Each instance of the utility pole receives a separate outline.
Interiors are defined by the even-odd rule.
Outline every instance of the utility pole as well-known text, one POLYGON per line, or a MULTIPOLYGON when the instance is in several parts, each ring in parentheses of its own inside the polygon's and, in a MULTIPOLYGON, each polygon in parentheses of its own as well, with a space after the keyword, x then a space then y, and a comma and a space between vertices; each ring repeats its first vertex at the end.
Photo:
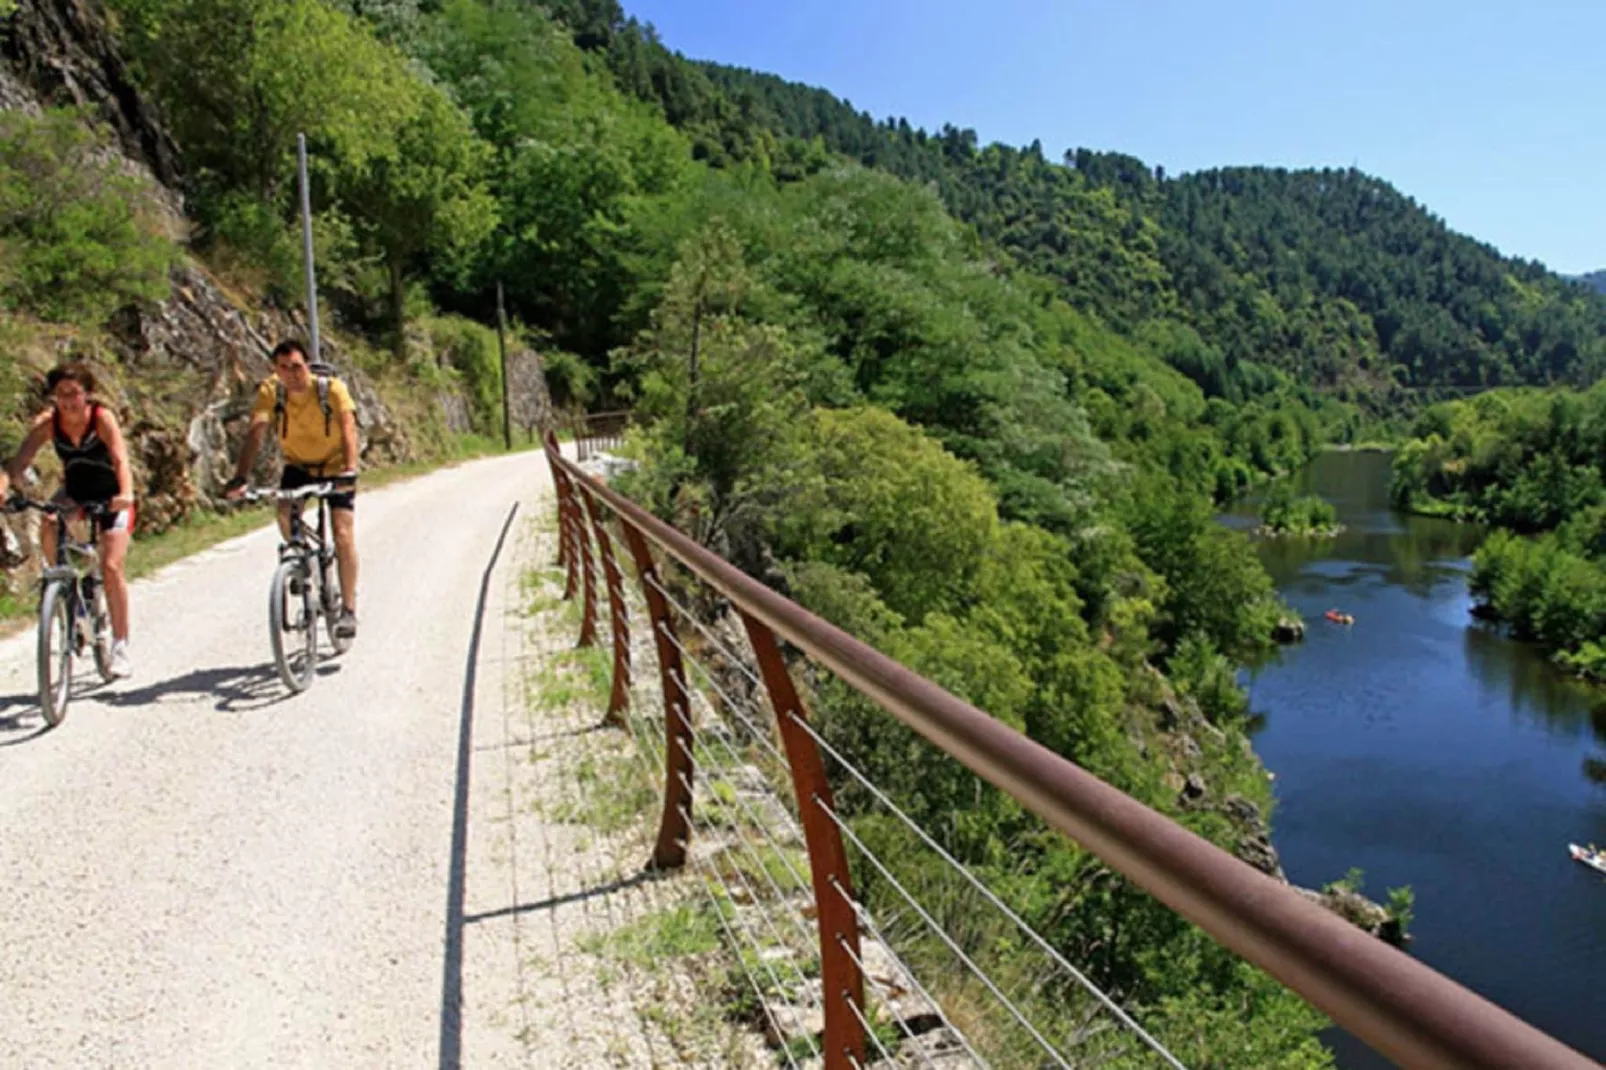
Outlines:
POLYGON ((497 281, 497 331, 499 347, 502 393, 502 401, 505 449, 511 451, 512 443, 510 415, 510 398, 508 384, 507 352, 505 338, 505 316, 503 284, 497 281))
POLYGON ((307 303, 309 331, 310 360, 315 363, 321 360, 316 282, 315 276, 306 144, 305 134, 297 134, 297 141, 299 186, 307 293, 307 303))

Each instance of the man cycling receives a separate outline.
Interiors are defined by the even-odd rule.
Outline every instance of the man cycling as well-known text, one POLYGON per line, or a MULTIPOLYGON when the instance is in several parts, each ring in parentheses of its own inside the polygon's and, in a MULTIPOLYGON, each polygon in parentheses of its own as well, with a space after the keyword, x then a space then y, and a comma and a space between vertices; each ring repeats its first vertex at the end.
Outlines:
MULTIPOLYGON (((359 449, 354 403, 346 386, 339 378, 314 374, 302 344, 287 339, 273 350, 274 373, 259 386, 251 412, 250 424, 233 477, 224 488, 225 497, 232 500, 241 495, 270 423, 277 423, 284 466, 280 489, 291 490, 327 480, 350 488, 329 498, 344 608, 334 628, 337 637, 350 638, 356 635, 356 602, 358 563, 355 536, 354 505, 359 449)), ((279 507, 279 524, 285 538, 289 538, 292 503, 284 502, 279 507)))
MULTIPOLYGON (((35 417, 18 452, 0 475, 0 497, 6 497, 14 484, 20 482, 39 450, 51 442, 63 468, 62 486, 53 500, 65 506, 99 505, 105 509, 96 518, 98 551, 113 636, 109 675, 119 679, 131 675, 129 648, 130 614, 125 562, 134 522, 132 475, 125 441, 114 413, 95 399, 96 379, 86 364, 75 360, 49 371, 44 384, 52 407, 35 417)), ((53 565, 56 553, 56 524, 42 524, 40 539, 44 561, 53 565)), ((71 519, 81 519, 84 511, 77 509, 71 519)))

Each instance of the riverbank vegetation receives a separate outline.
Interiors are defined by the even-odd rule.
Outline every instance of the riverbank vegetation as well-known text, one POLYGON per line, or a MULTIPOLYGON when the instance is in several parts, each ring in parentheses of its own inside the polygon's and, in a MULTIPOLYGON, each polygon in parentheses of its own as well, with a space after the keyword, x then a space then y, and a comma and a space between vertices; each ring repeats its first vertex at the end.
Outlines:
POLYGON ((1396 455, 1391 494, 1401 507, 1498 526, 1476 555, 1470 584, 1484 614, 1507 624, 1517 636, 1540 643, 1567 669, 1585 677, 1606 682, 1606 469, 1606 387, 1598 386, 1584 393, 1565 389, 1497 391, 1428 409, 1417 421, 1415 438, 1396 455))
POLYGON ((1286 483, 1279 482, 1267 490, 1261 509, 1261 524, 1256 534, 1330 537, 1339 534, 1336 508, 1317 495, 1296 496, 1286 483))

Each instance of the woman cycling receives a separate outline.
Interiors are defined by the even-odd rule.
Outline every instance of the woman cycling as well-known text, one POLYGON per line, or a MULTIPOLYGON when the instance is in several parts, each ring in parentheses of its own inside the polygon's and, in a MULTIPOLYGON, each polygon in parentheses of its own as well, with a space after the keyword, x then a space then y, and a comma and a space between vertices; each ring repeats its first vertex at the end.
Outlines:
MULTIPOLYGON (((0 476, 0 495, 8 494, 11 486, 20 481, 39 450, 48 442, 52 443, 63 468, 63 482, 55 501, 69 505, 101 505, 106 511, 97 515, 98 547, 113 635, 110 675, 127 678, 131 671, 129 651, 129 601, 125 562, 134 522, 132 475, 123 435, 113 412, 94 399, 96 378, 83 362, 71 362, 53 369, 46 377, 46 391, 52 407, 35 418, 18 452, 0 476)), ((55 561, 55 524, 41 525, 41 548, 46 562, 55 561)), ((83 519, 80 510, 73 519, 83 519)))

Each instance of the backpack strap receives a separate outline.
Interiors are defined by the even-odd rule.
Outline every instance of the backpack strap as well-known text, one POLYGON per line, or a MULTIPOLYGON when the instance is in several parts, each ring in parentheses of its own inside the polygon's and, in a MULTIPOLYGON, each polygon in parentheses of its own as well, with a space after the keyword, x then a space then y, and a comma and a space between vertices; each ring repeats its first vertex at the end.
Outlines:
POLYGON ((316 381, 318 400, 324 416, 325 432, 326 437, 331 433, 332 415, 332 408, 330 400, 330 377, 325 375, 319 375, 316 381))
MULTIPOLYGON (((324 417, 325 437, 331 433, 333 410, 330 399, 331 379, 328 375, 318 375, 315 380, 318 401, 324 417)), ((279 428, 281 439, 288 437, 287 390, 282 382, 275 380, 276 398, 274 412, 274 419, 279 428)))
POLYGON ((283 382, 275 378, 276 398, 274 412, 274 420, 278 427, 281 440, 288 437, 287 392, 283 382))

